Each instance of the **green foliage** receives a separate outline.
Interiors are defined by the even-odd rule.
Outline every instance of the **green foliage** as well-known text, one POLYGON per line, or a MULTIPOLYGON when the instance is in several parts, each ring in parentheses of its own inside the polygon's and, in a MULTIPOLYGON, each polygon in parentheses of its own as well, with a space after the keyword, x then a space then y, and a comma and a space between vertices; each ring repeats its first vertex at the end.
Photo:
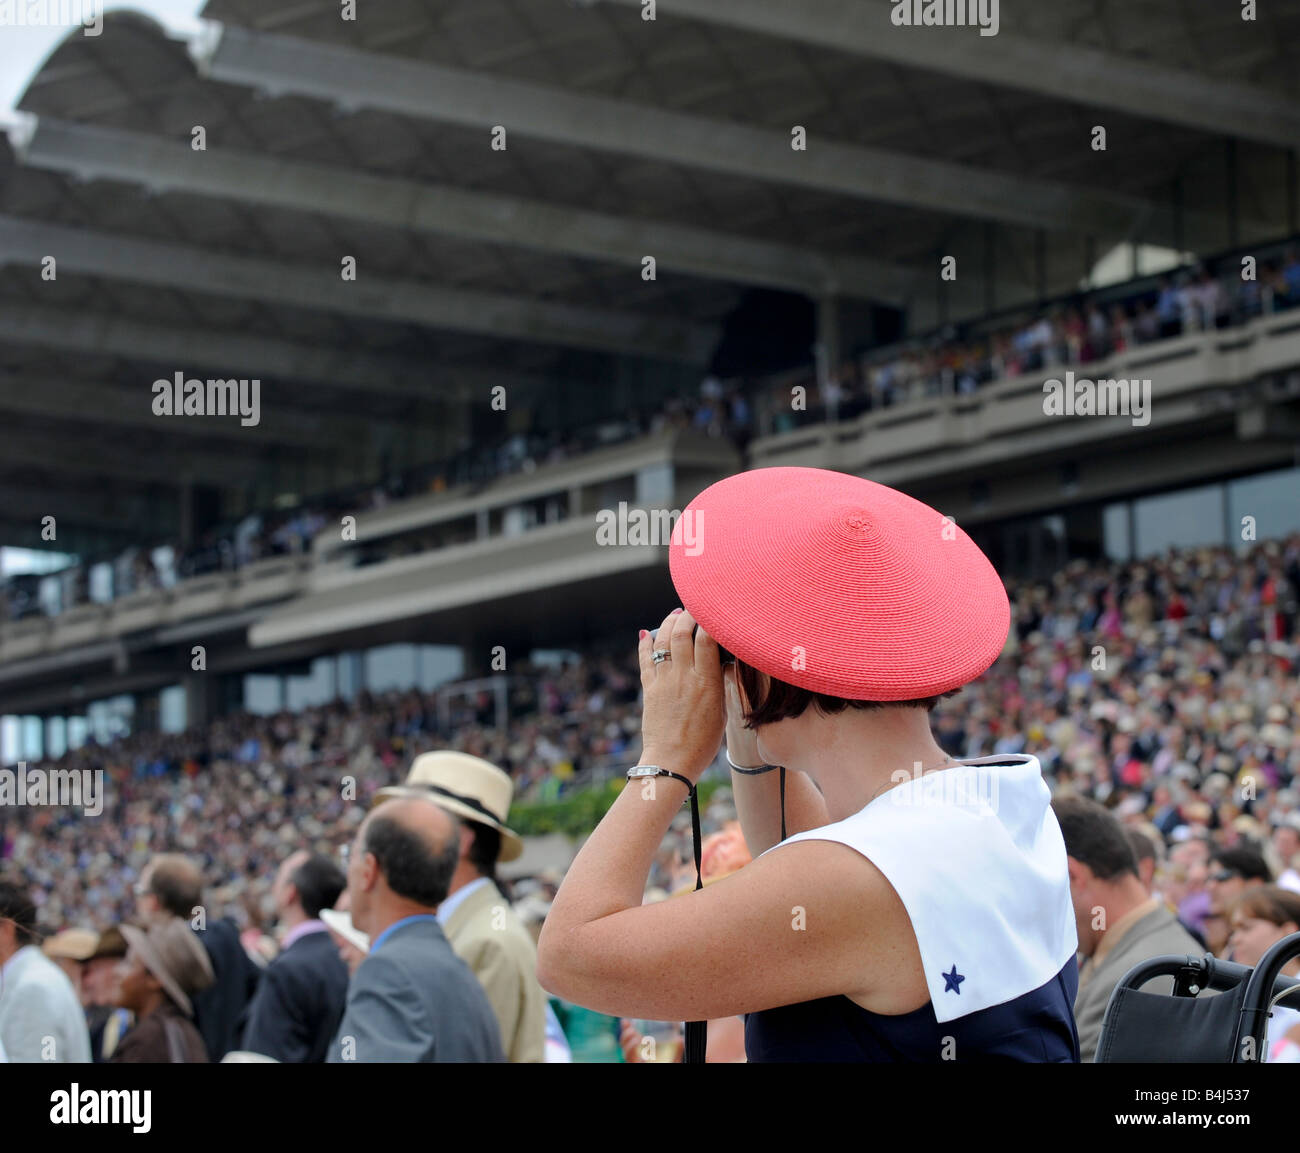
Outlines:
MULTIPOLYGON (((556 801, 525 803, 511 807, 509 825, 522 836, 537 836, 559 832, 571 838, 583 838, 593 830, 626 786, 626 782, 621 776, 598 786, 570 794, 556 801)), ((703 811, 716 789, 729 783, 724 779, 701 781, 697 787, 700 806, 703 811)))

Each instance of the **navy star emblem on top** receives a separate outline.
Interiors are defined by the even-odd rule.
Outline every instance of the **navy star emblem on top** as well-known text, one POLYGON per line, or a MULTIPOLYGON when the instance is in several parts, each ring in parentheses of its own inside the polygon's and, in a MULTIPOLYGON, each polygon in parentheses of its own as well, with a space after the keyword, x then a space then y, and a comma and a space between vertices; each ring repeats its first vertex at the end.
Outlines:
POLYGON ((944 993, 952 991, 960 995, 960 983, 966 979, 965 976, 958 974, 955 964, 954 964, 950 973, 944 973, 945 985, 944 993))

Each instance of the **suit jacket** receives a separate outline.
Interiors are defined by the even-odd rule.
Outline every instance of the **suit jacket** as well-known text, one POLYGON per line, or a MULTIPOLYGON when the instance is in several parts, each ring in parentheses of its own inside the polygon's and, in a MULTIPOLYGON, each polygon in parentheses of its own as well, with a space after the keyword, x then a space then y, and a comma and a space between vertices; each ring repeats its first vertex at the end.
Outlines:
POLYGON ((0 980, 0 1038, 10 1062, 39 1062, 48 1059, 58 1062, 90 1063, 91 1054, 86 1017, 71 982, 63 971, 33 944, 19 949, 10 959, 0 980), (52 1046, 47 1051, 46 1038, 51 1038, 52 1046))
POLYGON ((208 1063, 208 1054, 203 1040, 194 1024, 175 1005, 171 1000, 167 998, 156 1010, 140 1020, 123 1038, 109 1059, 109 1063, 172 1063, 174 1059, 169 1031, 175 1036, 177 1048, 184 1063, 208 1063))
POLYGON ((536 977, 536 947, 529 932, 495 884, 488 881, 454 908, 444 929, 453 949, 466 963, 482 985, 499 1024, 503 1051, 510 1062, 545 1062, 546 996, 536 977))
POLYGON ((214 971, 215 983, 191 997, 194 1010, 194 1022, 203 1038, 211 1061, 218 1062, 230 1051, 238 1048, 242 1039, 246 1011, 263 972, 244 949, 235 923, 227 917, 210 924, 205 930, 194 930, 207 951, 214 971))
POLYGON ((348 971, 327 931, 318 929, 298 938, 265 970, 249 1009, 241 1048, 269 1056, 283 1063, 323 1063, 343 1015, 349 982, 348 971))
POLYGON ((463 961, 454 952, 433 916, 401 924, 367 955, 351 979, 343 1020, 326 1057, 327 1062, 504 1062, 497 1024, 484 991, 463 961))
MULTIPOLYGON (((1165 954, 1200 956, 1205 951, 1163 905, 1134 923, 1103 957, 1101 964, 1089 973, 1091 962, 1087 962, 1082 974, 1087 976, 1087 981, 1081 980, 1075 1003, 1075 1014, 1079 1037, 1081 1061, 1094 1061, 1106 1009, 1115 986, 1137 963, 1165 954)), ((1173 978, 1163 977, 1147 982, 1142 989, 1153 993, 1172 994, 1173 978)))

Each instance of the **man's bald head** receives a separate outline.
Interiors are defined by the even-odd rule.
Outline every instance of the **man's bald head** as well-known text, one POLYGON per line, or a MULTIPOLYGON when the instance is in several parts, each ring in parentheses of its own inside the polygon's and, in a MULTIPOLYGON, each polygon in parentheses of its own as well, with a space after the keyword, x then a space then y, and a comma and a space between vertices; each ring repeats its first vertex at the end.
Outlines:
POLYGON ((397 896, 430 909, 435 908, 446 899, 459 854, 460 842, 458 824, 449 813, 422 800, 401 798, 388 801, 375 808, 365 819, 358 833, 358 846, 362 854, 372 854, 387 887, 397 896))

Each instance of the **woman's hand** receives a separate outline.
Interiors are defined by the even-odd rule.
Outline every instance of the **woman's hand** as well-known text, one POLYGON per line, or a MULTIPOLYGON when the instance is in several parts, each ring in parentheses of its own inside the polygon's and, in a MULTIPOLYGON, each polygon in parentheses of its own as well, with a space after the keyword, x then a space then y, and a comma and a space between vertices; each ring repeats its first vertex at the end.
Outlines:
POLYGON ((728 755, 733 763, 743 768, 760 768, 765 763, 759 752, 756 731, 745 726, 745 718, 736 666, 732 663, 724 672, 726 707, 726 742, 728 755))
POLYGON ((655 637, 643 631, 638 648, 644 699, 641 764, 655 764, 676 772, 695 782, 718 754, 725 725, 720 657, 716 642, 684 611, 679 609, 666 616, 655 637), (668 650, 671 658, 655 664, 652 653, 657 650, 668 650))

